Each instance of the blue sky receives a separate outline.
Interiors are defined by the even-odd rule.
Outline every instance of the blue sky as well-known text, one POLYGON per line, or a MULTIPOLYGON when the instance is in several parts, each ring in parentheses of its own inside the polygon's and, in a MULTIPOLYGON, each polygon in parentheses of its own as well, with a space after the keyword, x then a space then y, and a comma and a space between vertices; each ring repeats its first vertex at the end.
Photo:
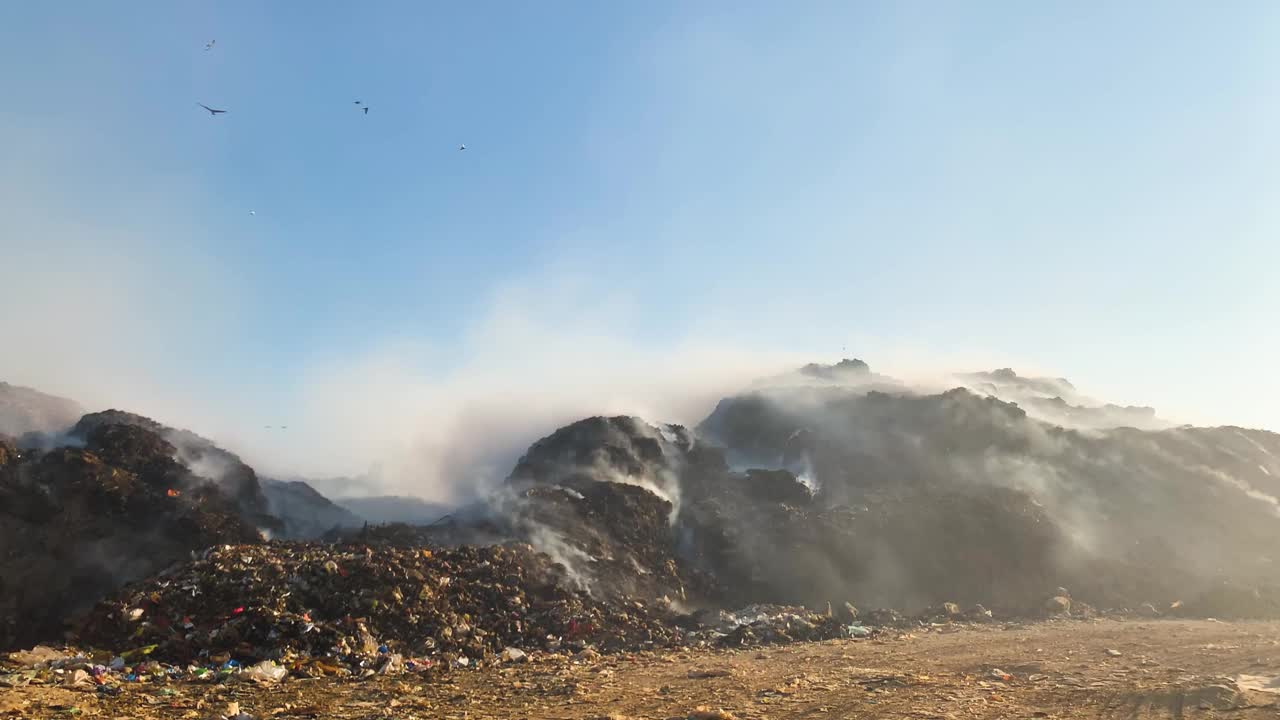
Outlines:
MULTIPOLYGON (((1155 404, 1180 419, 1280 427, 1280 387, 1274 377, 1280 123, 1280 6, 1268 2, 984 3, 486 3, 201 2, 9 3, 1 7, 0 200, 0 299, 13 346, 0 355, 0 375, 102 403, 129 404, 221 437, 285 468, 364 427, 424 421, 417 402, 437 408, 424 422, 454 426, 469 408, 515 397, 572 412, 628 408, 675 413, 649 377, 613 398, 600 395, 644 376, 673 376, 672 388, 715 377, 728 381, 795 358, 835 359, 844 347, 880 368, 1004 364, 1066 375, 1106 399, 1155 404), (259 432, 248 416, 299 428, 289 438, 259 432), (197 101, 230 111, 211 119, 197 101)), ((368 438, 357 453, 325 456, 341 472, 378 458, 379 439, 368 438)), ((400 438, 400 446, 449 445, 450 436, 400 438)))

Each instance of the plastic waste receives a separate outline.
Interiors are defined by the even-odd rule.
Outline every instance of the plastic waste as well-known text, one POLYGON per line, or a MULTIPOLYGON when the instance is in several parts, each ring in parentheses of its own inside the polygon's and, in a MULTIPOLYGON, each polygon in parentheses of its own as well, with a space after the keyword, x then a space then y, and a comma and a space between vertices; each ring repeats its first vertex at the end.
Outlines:
POLYGON ((242 674, 244 678, 252 681, 268 683, 278 682, 284 679, 288 674, 288 670, 284 667, 271 660, 264 660, 245 669, 242 674))
POLYGON ((505 647, 498 656, 503 662, 514 663, 518 663, 525 662, 528 658, 527 654, 522 650, 512 647, 505 647))
POLYGON ((387 653, 382 655, 381 654, 382 662, 378 668, 377 673, 386 675, 398 673, 403 671, 405 667, 403 656, 398 653, 387 653))
POLYGON ((25 667, 36 667, 70 657, 69 655, 48 646, 39 645, 28 651, 21 651, 10 654, 9 659, 13 662, 25 667))
POLYGON ((845 632, 848 638, 863 638, 870 637, 872 633, 872 630, 858 623, 854 623, 845 627, 845 632))

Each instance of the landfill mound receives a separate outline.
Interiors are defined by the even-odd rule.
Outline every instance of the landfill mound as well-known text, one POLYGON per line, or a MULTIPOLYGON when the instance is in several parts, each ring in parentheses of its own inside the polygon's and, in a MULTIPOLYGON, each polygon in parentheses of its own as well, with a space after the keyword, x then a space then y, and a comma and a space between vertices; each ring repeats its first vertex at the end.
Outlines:
POLYGON ((1156 615, 1280 616, 1280 435, 1241 428, 1170 428, 1149 409, 1097 404, 1060 378, 1023 378, 1009 369, 961 376, 964 386, 937 392, 875 373, 859 360, 811 366, 759 382, 722 402, 694 429, 623 416, 580 419, 535 442, 505 479, 486 489, 482 500, 428 524, 367 525, 305 484, 262 480, 240 458, 197 435, 116 410, 82 417, 58 449, 0 444, 0 646, 57 638, 67 618, 134 580, 128 594, 94 610, 82 637, 112 647, 153 645, 167 659, 231 652, 242 658, 339 657, 350 668, 384 661, 351 651, 353 639, 406 654, 468 652, 481 657, 507 643, 536 648, 567 640, 630 647, 691 641, 750 642, 837 636, 859 619, 891 624, 901 618, 886 610, 859 614, 857 608, 890 608, 920 617, 1092 616, 1094 607, 1156 615), (765 625, 743 630, 714 614, 745 608, 783 607, 765 625), (224 544, 236 546, 166 574, 154 575, 193 553, 224 544), (264 536, 322 538, 326 544, 272 543, 253 548, 264 536), (452 640, 454 618, 470 615, 462 624, 482 632, 452 640), (533 613, 530 598, 568 610, 533 613), (450 591, 430 584, 447 576, 450 591))
POLYGON ((1022 376, 1009 367, 991 371, 961 374, 955 378, 961 385, 980 394, 987 395, 1018 405, 1035 417, 1055 425, 1062 425, 1079 429, 1103 429, 1126 427, 1147 430, 1158 430, 1173 427, 1173 423, 1158 417, 1154 408, 1145 406, 1123 406, 1110 403, 1100 403, 1084 395, 1065 378, 1042 378, 1022 376))
POLYGON ((574 423, 535 443, 502 485, 492 489, 483 502, 460 509, 429 526, 412 528, 401 524, 366 529, 341 536, 361 541, 397 544, 429 543, 451 546, 513 541, 530 543, 565 568, 565 583, 600 597, 669 597, 683 601, 691 589, 697 594, 712 581, 681 561, 672 522, 676 509, 672 492, 679 480, 677 470, 665 465, 666 460, 694 441, 685 429, 677 426, 654 427, 631 417, 592 418, 574 423))
MULTIPOLYGON (((245 519, 273 537, 289 539, 313 539, 332 529, 359 526, 365 521, 353 512, 332 502, 304 481, 263 478, 237 455, 217 445, 209 439, 188 430, 170 427, 147 417, 124 411, 113 409, 84 415, 69 432, 70 439, 83 439, 105 426, 125 426, 143 429, 161 438, 172 446, 174 460, 217 485, 221 492, 236 503, 239 512, 245 519)), ((115 447, 110 441, 102 444, 105 452, 128 455, 128 446, 115 447)))
MULTIPOLYGON (((196 558, 134 585, 98 605, 81 621, 74 639, 79 646, 118 652, 120 671, 148 662, 219 670, 270 659, 296 675, 324 675, 446 668, 512 660, 528 652, 608 652, 691 645, 740 646, 873 635, 845 609, 838 615, 785 606, 754 606, 738 611, 686 616, 671 602, 612 596, 606 600, 573 588, 565 567, 525 543, 435 548, 376 545, 275 542, 264 544, 214 547, 196 558)), ((884 624, 902 621, 893 613, 878 619, 884 624)))
POLYGON ((82 415, 78 421, 45 434, 28 428, 20 439, 7 442, 0 456, 0 624, 0 649, 58 637, 67 620, 124 584, 147 576, 215 544, 259 542, 265 537, 314 538, 335 528, 360 526, 363 520, 335 504, 303 482, 262 479, 240 457, 189 431, 169 427, 144 416, 116 409, 82 415))
POLYGON ((212 544, 256 542, 261 536, 217 486, 173 460, 174 448, 153 432, 129 426, 103 425, 88 434, 84 448, 66 447, 46 452, 19 449, 14 443, 0 440, 0 595, 0 648, 12 648, 60 637, 66 621, 127 581, 147 576, 212 544))
MULTIPOLYGON (((224 494, 236 503, 241 514, 255 525, 277 532, 284 531, 284 523, 270 512, 268 500, 256 473, 235 454, 221 448, 208 439, 189 431, 167 427, 149 418, 132 413, 113 409, 89 414, 79 419, 71 434, 82 439, 108 431, 124 436, 123 428, 140 429, 168 444, 171 453, 170 459, 188 467, 193 472, 216 483, 224 494)), ((109 437, 98 444, 100 449, 127 464, 150 461, 155 454, 150 448, 136 447, 128 443, 113 443, 109 437)))
POLYGON ((590 418, 571 424, 535 443, 482 512, 461 513, 419 533, 419 539, 459 543, 515 539, 531 543, 567 566, 572 580, 598 595, 664 593, 694 607, 736 608, 748 603, 890 607, 913 613, 948 603, 985 605, 1004 615, 1089 612, 1091 607, 1191 614, 1228 604, 1236 616, 1275 616, 1280 575, 1271 550, 1280 536, 1280 435, 1231 427, 1142 430, 1123 423, 1134 416, 1155 417, 1145 409, 1091 404, 1064 379, 1021 378, 1008 369, 968 377, 977 390, 918 391, 871 372, 863 362, 847 361, 834 367, 811 366, 723 401, 695 431, 628 417, 590 418), (1081 425, 1054 424, 1001 397, 1016 392, 1030 403, 1069 395, 1081 425))
MULTIPOLYGON (((580 650, 589 646, 605 651, 669 646, 685 642, 686 635, 674 613, 665 605, 635 601, 604 602, 569 588, 563 568, 527 545, 470 546, 448 549, 275 543, 216 547, 197 559, 132 587, 115 600, 100 603, 80 626, 79 643, 173 663, 275 660, 304 675, 362 668, 382 669, 389 662, 445 663, 488 658, 508 647, 530 650, 580 650)), ((837 623, 831 622, 829 632, 838 633, 837 623)))
MULTIPOLYGON (((626 592, 665 592, 695 607, 737 608, 750 603, 776 603, 814 607, 879 606, 920 609, 950 601, 992 604, 1011 614, 1037 608, 1059 579, 1046 562, 1063 538, 1029 497, 1003 487, 904 488, 867 494, 859 504, 834 501, 786 468, 731 470, 726 449, 698 440, 687 428, 649 425, 633 417, 616 417, 581 420, 534 444, 508 480, 508 491, 498 495, 493 516, 483 519, 489 534, 503 529, 558 557, 587 588, 604 596, 620 587, 626 592), (895 553, 892 578, 885 573, 889 553, 895 553)), ((458 536, 457 526, 474 527, 481 523, 462 521, 448 528, 451 536, 458 536)))
MULTIPOLYGON (((908 609, 949 600, 1028 609, 1053 586, 1067 586, 1079 600, 1102 607, 1197 607, 1196 598, 1226 583, 1265 595, 1278 579, 1273 549, 1280 538, 1280 435, 1235 427, 1146 430, 1121 426, 1098 429, 1095 415, 1084 428, 1045 422, 1014 403, 962 388, 936 393, 904 391, 893 393, 846 386, 815 386, 766 388, 725 399, 698 429, 699 436, 727 448, 733 462, 792 470, 814 488, 813 518, 844 512, 837 535, 803 548, 792 531, 774 532, 749 511, 721 513, 727 526, 766 549, 782 547, 772 564, 760 558, 753 568, 776 586, 807 587, 795 574, 796 563, 815 563, 808 587, 873 599, 879 604, 908 609)), ((1053 396, 1073 390, 1065 380, 1020 379, 1011 371, 997 371, 987 377, 1053 396)), ((797 529, 827 525, 803 521, 797 529)))

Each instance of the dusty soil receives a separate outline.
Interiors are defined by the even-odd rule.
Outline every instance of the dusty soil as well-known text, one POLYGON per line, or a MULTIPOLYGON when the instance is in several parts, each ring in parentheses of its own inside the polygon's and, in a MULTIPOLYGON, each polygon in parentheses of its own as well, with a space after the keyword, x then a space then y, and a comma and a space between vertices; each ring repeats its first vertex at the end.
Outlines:
POLYGON ((457 720, 492 718, 684 718, 702 707, 744 718, 1144 718, 1277 717, 1280 695, 1246 689, 1232 678, 1280 675, 1280 622, 1224 623, 1213 621, 1054 621, 1023 626, 943 627, 875 640, 845 640, 736 651, 697 650, 619 655, 583 661, 563 657, 537 658, 526 664, 452 673, 441 680, 409 675, 365 680, 290 680, 272 687, 240 682, 222 684, 129 685, 118 697, 98 697, 93 690, 34 686, 0 689, 0 715, 33 718, 213 718, 242 711, 256 718, 437 718, 457 720))

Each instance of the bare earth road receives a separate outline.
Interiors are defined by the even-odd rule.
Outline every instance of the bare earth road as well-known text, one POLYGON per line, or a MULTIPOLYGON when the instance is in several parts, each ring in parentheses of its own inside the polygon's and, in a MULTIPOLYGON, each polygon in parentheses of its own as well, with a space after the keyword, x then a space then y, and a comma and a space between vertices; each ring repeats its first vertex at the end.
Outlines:
POLYGON ((1280 696, 1253 688, 1280 673, 1280 624, 1201 621, 1106 621, 1052 622, 1019 626, 943 627, 875 640, 835 641, 736 651, 697 650, 612 656, 598 659, 538 658, 527 664, 455 673, 436 681, 408 675, 367 680, 290 680, 278 685, 177 683, 167 686, 131 685, 117 698, 100 698, 90 689, 33 686, 0 689, 0 716, 31 718, 216 718, 239 711, 255 718, 438 718, 456 720, 495 718, 684 718, 702 708, 745 718, 1212 718, 1280 718, 1280 696))

